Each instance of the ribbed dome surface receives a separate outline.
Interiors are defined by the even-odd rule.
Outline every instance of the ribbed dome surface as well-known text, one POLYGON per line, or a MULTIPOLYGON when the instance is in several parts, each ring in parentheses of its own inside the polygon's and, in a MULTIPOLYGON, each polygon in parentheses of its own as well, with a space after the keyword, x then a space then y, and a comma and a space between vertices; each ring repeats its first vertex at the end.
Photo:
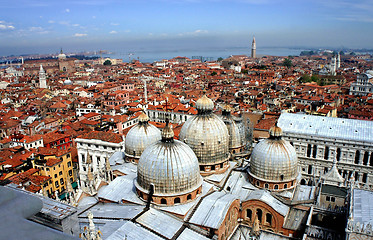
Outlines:
POLYGON ((217 164, 226 161, 229 157, 229 150, 228 145, 229 137, 228 130, 221 118, 210 112, 211 113, 205 114, 198 114, 188 119, 184 124, 181 130, 179 135, 179 139, 189 145, 197 156, 200 164, 217 164))
POLYGON ((145 148, 151 144, 161 139, 161 131, 157 128, 146 121, 143 122, 139 121, 139 123, 130 129, 126 137, 125 142, 125 152, 127 156, 140 157, 145 148))
POLYGON ((246 144, 245 137, 245 133, 242 134, 241 130, 236 122, 230 113, 230 108, 226 107, 225 107, 223 111, 222 119, 228 130, 229 136, 229 148, 235 148, 240 147, 246 144))
POLYGON ((250 173, 261 179, 269 181, 280 181, 292 180, 296 178, 298 173, 297 169, 298 165, 298 159, 294 147, 287 141, 280 139, 273 139, 269 138, 261 141, 255 147, 251 155, 250 166, 250 173))
POLYGON ((163 196, 178 195, 184 193, 191 192, 200 187, 202 183, 202 178, 199 172, 199 166, 197 158, 192 149, 185 144, 177 140, 174 140, 170 142, 158 141, 146 148, 140 158, 138 165, 136 187, 143 192, 148 192, 151 184, 154 184, 154 195, 165 195, 163 196))

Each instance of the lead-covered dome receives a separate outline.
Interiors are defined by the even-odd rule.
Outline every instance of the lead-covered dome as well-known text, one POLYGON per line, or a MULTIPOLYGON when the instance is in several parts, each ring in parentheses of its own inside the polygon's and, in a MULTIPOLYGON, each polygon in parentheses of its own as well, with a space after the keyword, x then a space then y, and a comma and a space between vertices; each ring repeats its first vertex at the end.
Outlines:
POLYGON ((138 124, 131 128, 128 133, 125 140, 125 154, 128 160, 135 162, 137 162, 145 148, 151 144, 161 139, 161 131, 157 128, 149 123, 149 118, 144 112, 138 118, 138 124))
POLYGON ((214 173, 220 173, 225 171, 229 166, 228 161, 230 156, 228 147, 229 141, 229 137, 228 130, 221 118, 212 113, 214 106, 213 102, 208 97, 204 96, 196 102, 198 114, 188 119, 184 124, 180 131, 179 138, 182 141, 192 148, 198 159, 200 166, 201 175, 206 175, 214 173))
POLYGON ((233 110, 229 105, 225 105, 223 108, 222 113, 222 119, 226 126, 228 130, 229 134, 229 149, 231 154, 236 154, 245 152, 247 149, 248 140, 247 137, 247 133, 243 121, 242 123, 242 119, 231 115, 231 111, 233 110))
POLYGON ((250 168, 249 172, 251 181, 258 187, 276 190, 280 190, 292 188, 295 186, 295 182, 298 175, 298 159, 294 147, 287 141, 282 139, 282 130, 278 126, 274 126, 269 130, 270 137, 258 143, 253 150, 250 160, 250 168))
POLYGON ((201 192, 202 184, 202 178, 199 172, 198 160, 192 149, 187 145, 177 140, 173 139, 173 131, 168 123, 162 132, 162 140, 156 142, 147 147, 141 156, 138 164, 137 177, 135 184, 138 193, 145 201, 152 193, 152 200, 154 203, 171 205, 188 201, 194 199, 201 192))

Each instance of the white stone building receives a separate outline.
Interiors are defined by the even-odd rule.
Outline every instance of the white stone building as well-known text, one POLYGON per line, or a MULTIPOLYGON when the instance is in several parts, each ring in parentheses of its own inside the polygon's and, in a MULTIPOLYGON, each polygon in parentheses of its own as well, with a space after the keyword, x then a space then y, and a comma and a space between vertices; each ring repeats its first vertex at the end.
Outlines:
POLYGON ((357 81, 353 82, 350 87, 350 95, 353 95, 366 96, 370 93, 373 93, 373 71, 371 70, 370 70, 365 73, 357 75, 357 81))
POLYGON ((373 122, 369 121, 350 119, 334 118, 300 114, 282 113, 278 121, 278 126, 282 128, 284 133, 284 139, 288 140, 295 148, 299 159, 300 171, 303 177, 301 184, 313 183, 330 169, 334 159, 336 159, 339 172, 345 181, 354 180, 360 188, 366 188, 373 189, 373 122))
POLYGON ((81 187, 83 191, 92 195, 96 193, 102 182, 110 182, 112 175, 109 162, 109 158, 116 152, 120 151, 124 152, 125 142, 121 135, 113 133, 106 132, 92 131, 75 139, 77 146, 79 169, 79 175, 81 187))

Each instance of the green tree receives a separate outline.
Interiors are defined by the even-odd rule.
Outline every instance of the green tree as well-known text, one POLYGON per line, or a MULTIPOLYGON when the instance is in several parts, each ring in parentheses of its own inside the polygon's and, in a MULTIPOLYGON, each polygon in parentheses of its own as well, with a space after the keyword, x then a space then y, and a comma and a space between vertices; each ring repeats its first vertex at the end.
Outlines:
POLYGON ((317 82, 318 83, 320 79, 319 78, 317 75, 312 75, 311 79, 309 79, 313 82, 317 82))
POLYGON ((220 56, 217 60, 218 62, 219 60, 219 62, 223 60, 222 56, 221 58, 220 56))
POLYGON ((102 64, 105 65, 112 65, 112 63, 109 59, 107 60, 102 64))
POLYGON ((292 62, 291 59, 287 58, 285 58, 283 62, 283 66, 289 67, 288 68, 292 66, 292 62))
POLYGON ((213 71, 211 74, 211 76, 213 76, 217 75, 217 72, 213 71))
POLYGON ((311 82, 311 79, 309 75, 305 74, 298 80, 302 83, 309 82, 311 82))

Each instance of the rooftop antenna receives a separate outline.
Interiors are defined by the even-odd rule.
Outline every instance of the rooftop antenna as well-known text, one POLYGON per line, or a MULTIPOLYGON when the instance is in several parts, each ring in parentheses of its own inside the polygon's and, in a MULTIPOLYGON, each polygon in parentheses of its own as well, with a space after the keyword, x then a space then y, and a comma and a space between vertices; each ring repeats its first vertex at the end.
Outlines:
POLYGON ((148 101, 147 96, 147 78, 143 76, 142 79, 142 80, 144 84, 144 91, 145 105, 146 110, 147 108, 148 101))

